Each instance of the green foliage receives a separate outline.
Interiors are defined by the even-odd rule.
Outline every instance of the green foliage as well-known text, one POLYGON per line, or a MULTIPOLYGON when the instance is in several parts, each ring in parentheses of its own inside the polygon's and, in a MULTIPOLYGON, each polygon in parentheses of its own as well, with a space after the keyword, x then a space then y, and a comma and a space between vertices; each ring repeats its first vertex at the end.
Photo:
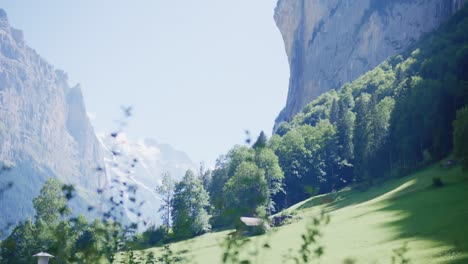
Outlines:
POLYGON ((202 234, 210 230, 209 217, 207 210, 209 203, 209 198, 208 194, 204 189, 199 179, 197 179, 192 171, 188 170, 181 182, 179 182, 175 185, 174 196, 172 204, 173 209, 172 210, 173 230, 174 234, 177 238, 186 238, 202 234))
POLYGON ((222 213, 224 201, 223 190, 225 183, 229 180, 229 176, 227 172, 227 164, 219 162, 221 160, 218 160, 216 169, 212 172, 212 179, 208 190, 210 198, 210 203, 212 207, 211 211, 212 217, 213 226, 221 226, 226 224, 226 219, 223 219, 222 213))
MULTIPOLYGON (((231 149, 227 155, 218 159, 216 167, 212 174, 211 184, 208 190, 213 208, 213 221, 214 226, 225 226, 234 224, 238 221, 240 216, 249 216, 269 214, 275 210, 275 205, 273 201, 273 197, 283 191, 283 183, 284 175, 279 164, 279 160, 275 153, 266 142, 260 143, 254 148, 250 148, 245 146, 236 146, 231 149)), ((258 141, 261 142, 266 141, 266 136, 261 134, 258 141)))
POLYGON ((330 109, 329 118, 330 123, 335 124, 336 124, 339 118, 340 111, 340 107, 338 105, 337 99, 334 99, 332 103, 332 105, 330 109))
POLYGON ((335 123, 331 122, 335 125, 337 130, 338 142, 339 154, 342 158, 343 164, 349 167, 354 157, 354 153, 353 136, 354 130, 355 114, 350 110, 353 105, 354 107, 354 100, 351 93, 348 90, 348 92, 340 94, 340 98, 338 104, 338 108, 335 123))
POLYGON ((308 194, 304 195, 304 186, 311 183, 305 182, 307 181, 302 182, 302 179, 306 180, 307 166, 305 163, 311 158, 311 153, 305 148, 305 140, 299 131, 295 130, 291 130, 281 138, 276 149, 276 154, 279 159, 279 163, 283 171, 284 171, 285 179, 284 183, 286 188, 284 194, 280 193, 275 197, 276 202, 282 207, 308 197, 308 194))
POLYGON ((323 94, 309 104, 289 122, 280 124, 277 128, 276 133, 267 144, 274 150, 285 176, 285 194, 280 193, 274 197, 273 201, 282 208, 307 198, 307 192, 304 186, 319 193, 325 193, 342 187, 353 182, 371 184, 379 177, 394 176, 401 176, 445 157, 453 150, 456 157, 466 164, 467 148, 466 110, 461 110, 455 122, 457 110, 468 104, 468 38, 466 32, 468 28, 468 8, 464 8, 448 22, 437 31, 428 35, 408 51, 388 59, 379 66, 339 89, 323 94), (335 132, 323 133, 323 140, 317 134, 324 121, 328 121, 334 128, 335 132))
POLYGON ((276 202, 284 207, 285 205, 298 202, 305 199, 318 192, 327 192, 338 187, 336 183, 341 184, 342 179, 339 173, 339 167, 343 163, 339 158, 338 139, 335 126, 331 124, 328 120, 321 120, 316 126, 304 125, 300 126, 284 135, 279 142, 275 152, 279 159, 279 164, 284 172, 285 178, 284 182, 285 188, 285 193, 279 193, 275 198, 276 202))
MULTIPOLYGON (((330 217, 323 212, 318 216, 314 217, 306 229, 306 231, 302 236, 302 243, 296 254, 292 254, 292 249, 290 249, 289 254, 285 255, 283 263, 287 263, 291 262, 298 263, 311 263, 311 261, 320 258, 324 253, 324 248, 320 241, 323 235, 321 231, 330 221, 330 217)), ((222 263, 239 264, 258 263, 258 256, 261 250, 263 251, 271 249, 271 247, 268 241, 262 243, 260 249, 257 244, 253 249, 251 239, 242 237, 237 233, 232 233, 226 237, 221 245, 223 249, 222 259, 222 263)))
POLYGON ((128 261, 126 263, 130 264, 134 264, 138 263, 135 255, 134 254, 133 250, 130 250, 128 253, 128 261))
POLYGON ((163 247, 163 252, 161 256, 157 258, 158 262, 156 263, 167 264, 171 264, 180 262, 184 260, 184 259, 173 252, 170 245, 168 244, 163 247))
POLYGON ((156 264, 156 259, 153 252, 149 252, 146 256, 145 262, 143 263, 148 264, 156 264))
POLYGON ((245 161, 252 162, 254 161, 255 151, 252 149, 246 146, 234 146, 229 152, 227 155, 228 161, 227 167, 228 169, 228 175, 231 176, 235 173, 238 167, 241 163, 245 161))
POLYGON ((307 225, 306 229, 306 233, 301 236, 302 240, 302 243, 297 255, 295 256, 285 256, 289 259, 293 259, 296 264, 303 263, 310 263, 314 259, 319 259, 324 253, 324 246, 320 244, 320 240, 323 236, 321 229, 327 225, 330 221, 330 217, 322 211, 320 215, 313 218, 311 222, 307 225))
POLYGON ((371 139, 370 114, 369 107, 370 103, 370 94, 363 93, 356 101, 356 118, 354 132, 354 143, 353 141, 355 158, 354 173, 358 181, 361 181, 369 178, 368 163, 370 156, 371 139))
POLYGON ((211 185, 212 177, 212 171, 208 169, 206 171, 203 163, 200 163, 199 177, 202 183, 203 188, 208 191, 211 185))
POLYGON ((265 148, 267 144, 267 140, 268 140, 264 132, 262 130, 261 132, 255 143, 253 144, 252 148, 256 150, 265 148))
POLYGON ((7 263, 36 263, 37 260, 32 258, 32 255, 42 251, 49 252, 55 256, 55 260, 59 263, 97 263, 105 261, 112 263, 115 253, 122 248, 122 242, 125 236, 125 233, 120 224, 111 222, 103 222, 96 220, 90 223, 82 216, 74 218, 59 221, 61 208, 66 208, 66 199, 61 186, 56 180, 48 180, 41 190, 39 196, 34 199, 34 206, 37 210, 35 223, 29 220, 18 224, 7 238, 1 242, 1 246, 0 250, 1 260, 7 263))
POLYGON ((455 156, 459 159, 464 169, 468 169, 468 107, 465 107, 457 111, 456 118, 453 124, 454 129, 453 136, 454 152, 455 156))
POLYGON ((280 192, 283 192, 283 184, 284 174, 279 164, 279 160, 274 151, 268 148, 262 148, 257 150, 255 157, 255 162, 259 169, 263 170, 265 178, 267 182, 268 188, 267 212, 275 211, 275 205, 273 201, 273 196, 280 192))
MULTIPOLYGON (((233 224, 242 216, 255 216, 266 217, 276 209, 301 201, 313 194, 334 191, 352 182, 373 182, 378 177, 408 173, 429 163, 439 160, 453 151, 464 167, 468 167, 468 46, 468 8, 464 8, 450 21, 407 52, 391 58, 350 84, 321 95, 290 121, 279 125, 275 135, 268 141, 263 131, 252 147, 236 146, 217 161, 216 168, 211 174, 202 170, 198 179, 189 170, 181 182, 175 184, 168 174, 156 191, 164 197, 162 207, 164 227, 152 227, 134 240, 149 246, 166 241, 172 218, 174 235, 180 239, 195 236, 210 230, 208 211, 214 215, 214 222, 220 226, 233 224)), ((113 263, 116 252, 125 248, 129 230, 114 222, 96 220, 89 223, 82 217, 61 221, 61 217, 70 214, 65 202, 73 196, 73 186, 62 186, 54 180, 48 180, 40 194, 33 202, 37 220, 18 224, 1 244, 1 260, 10 263, 33 263, 31 255, 40 251, 48 251, 57 256, 58 263, 113 263)), ((322 213, 311 222, 302 238, 302 244, 297 253, 287 257, 297 263, 308 263, 322 255, 324 247, 320 243, 321 229, 330 219, 322 213)), ((251 240, 230 237, 225 244, 224 263, 251 263, 251 259, 240 256, 251 240)), ((145 263, 173 263, 182 260, 166 245, 160 258, 148 254, 145 263)), ((406 245, 394 251, 393 263, 409 263, 406 245)), ((130 249, 128 263, 138 262, 135 253, 130 249)), ((439 178, 433 177, 433 186, 443 185, 439 178)), ((411 208, 415 216, 418 208, 411 208)), ((448 187, 437 190, 445 191, 448 187)))
POLYGON ((235 173, 224 186, 223 191, 225 204, 224 205, 224 212, 225 216, 231 219, 231 223, 238 221, 240 216, 252 216, 256 215, 257 209, 260 206, 265 206, 268 198, 268 184, 265 178, 264 171, 258 168, 253 162, 243 161, 237 168, 235 173))
POLYGON ((250 243, 250 239, 246 239, 235 235, 230 235, 232 236, 227 236, 222 245, 224 250, 222 257, 222 263, 233 264, 248 264, 253 262, 247 258, 242 258, 240 254, 244 251, 250 243))
POLYGON ((433 178, 432 179, 432 186, 437 187, 435 188, 443 187, 444 185, 442 181, 439 177, 435 177, 433 178))
POLYGON ((168 231, 171 225, 171 213, 173 209, 172 206, 174 193, 175 183, 169 172, 167 172, 163 174, 162 182, 161 185, 156 187, 156 191, 162 198, 162 202, 158 212, 162 212, 162 220, 164 225, 165 225, 168 231))
POLYGON ((67 201, 62 191, 62 187, 61 183, 57 179, 49 178, 45 183, 40 192, 39 196, 33 199, 33 205, 36 212, 36 220, 41 220, 47 223, 52 224, 56 223, 62 215, 66 215, 70 213, 70 211, 67 207, 67 201))
POLYGON ((82 216, 75 219, 71 222, 65 221, 61 221, 55 225, 51 225, 40 220, 35 222, 27 221, 16 226, 13 231, 1 244, 1 253, 2 259, 8 263, 36 263, 37 260, 33 259, 32 255, 42 251, 48 252, 54 255, 59 263, 68 263, 72 262, 87 263, 97 263, 106 260, 110 263, 114 260, 114 255, 119 249, 120 241, 116 240, 119 236, 123 238, 123 231, 117 224, 109 223, 104 224, 99 221, 88 223, 82 216), (113 236, 114 231, 121 235, 113 236))
POLYGON ((169 234, 167 228, 164 226, 156 226, 152 225, 142 233, 141 238, 141 240, 136 242, 141 246, 150 247, 156 246, 159 246, 168 241, 169 239, 169 234))

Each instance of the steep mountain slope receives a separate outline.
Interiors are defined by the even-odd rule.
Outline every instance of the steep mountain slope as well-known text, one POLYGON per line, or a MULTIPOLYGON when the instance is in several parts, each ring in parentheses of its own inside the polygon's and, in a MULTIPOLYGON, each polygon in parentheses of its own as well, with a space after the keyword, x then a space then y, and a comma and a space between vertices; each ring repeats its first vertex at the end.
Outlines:
POLYGON ((66 73, 56 69, 25 44, 22 32, 10 26, 5 11, 0 8, 0 161, 13 163, 14 167, 10 172, 1 175, 0 183, 13 182, 13 187, 0 200, 2 215, 0 222, 1 228, 7 223, 17 221, 33 215, 32 198, 36 196, 46 179, 50 177, 59 178, 62 182, 74 184, 78 191, 78 197, 73 201, 75 212, 86 212, 87 205, 82 201, 91 201, 96 194, 96 189, 105 182, 105 174, 96 172, 96 168, 104 163, 102 150, 87 117, 80 86, 69 87, 66 73))
POLYGON ((281 121, 288 121, 308 103, 322 93, 331 89, 336 89, 358 77, 379 64, 388 57, 402 51, 420 38, 424 33, 432 31, 463 5, 464 0, 400 0, 396 1, 364 0, 360 1, 338 0, 279 0, 275 12, 275 20, 284 40, 290 66, 290 79, 288 96, 286 105, 277 118, 275 128, 281 121))
MULTIPOLYGON (((161 184, 162 175, 167 172, 176 180, 180 180, 188 169, 196 171, 196 166, 185 153, 174 149, 173 147, 167 144, 162 144, 152 139, 147 139, 136 141, 129 140, 124 134, 120 134, 117 138, 110 137, 105 135, 97 135, 105 151, 105 160, 106 170, 108 178, 107 182, 112 182, 116 180, 120 182, 124 181, 137 187, 136 197, 137 203, 144 202, 138 210, 142 215, 144 221, 152 223, 160 223, 160 217, 158 210, 161 203, 160 197, 155 191, 156 186, 161 184), (138 160, 134 167, 128 165, 128 160, 138 160), (117 151, 119 155, 112 155, 117 151)), ((124 204, 127 215, 131 220, 136 220, 135 215, 131 210, 132 204, 124 204)))
MULTIPOLYGON (((387 176, 401 176, 450 155, 453 149, 453 124, 457 111, 468 105, 468 44, 468 5, 455 14, 437 30, 424 36, 416 43, 401 53, 391 57, 350 83, 344 85, 339 89, 325 92, 310 103, 288 123, 284 122, 278 127, 275 142, 280 146, 282 141, 286 146, 291 139, 302 139, 308 152, 292 160, 289 154, 278 148, 277 154, 285 175, 286 192, 295 195, 293 202, 305 199, 308 195, 301 185, 307 184, 319 189, 320 194, 332 191, 333 187, 356 182, 371 184, 373 180, 387 176), (327 136, 315 137, 316 131, 328 131, 327 136), (298 177, 296 171, 301 171, 298 177)), ((295 148, 295 151, 301 153, 301 148, 295 148)))

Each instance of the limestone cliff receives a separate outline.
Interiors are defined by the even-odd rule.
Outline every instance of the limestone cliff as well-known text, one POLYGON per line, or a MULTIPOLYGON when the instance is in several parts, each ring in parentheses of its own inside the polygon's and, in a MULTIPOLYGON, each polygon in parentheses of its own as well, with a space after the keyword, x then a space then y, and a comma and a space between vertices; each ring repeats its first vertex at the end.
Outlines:
POLYGON ((7 222, 15 223, 20 220, 33 215, 32 198, 38 195, 40 189, 47 178, 52 177, 60 179, 63 183, 73 183, 78 190, 78 198, 74 199, 75 212, 86 212, 87 203, 82 201, 89 201, 95 198, 96 190, 105 178, 102 172, 97 174, 96 167, 104 165, 103 152, 87 116, 80 87, 70 87, 65 73, 56 69, 25 44, 21 31, 10 27, 5 11, 0 8, 0 161, 13 163, 14 167, 11 171, 0 175, 0 184, 13 181, 13 188, 0 197, 0 208, 2 212, 0 219, 0 227, 4 227, 7 222))
POLYGON ((336 89, 344 84, 353 80, 376 66, 388 57, 402 51, 419 39, 422 35, 435 29, 463 5, 465 0, 314 0, 279 0, 276 8, 274 17, 283 38, 290 66, 290 76, 288 97, 286 105, 277 118, 275 126, 284 121, 288 121, 308 103, 322 93, 331 89, 336 89))

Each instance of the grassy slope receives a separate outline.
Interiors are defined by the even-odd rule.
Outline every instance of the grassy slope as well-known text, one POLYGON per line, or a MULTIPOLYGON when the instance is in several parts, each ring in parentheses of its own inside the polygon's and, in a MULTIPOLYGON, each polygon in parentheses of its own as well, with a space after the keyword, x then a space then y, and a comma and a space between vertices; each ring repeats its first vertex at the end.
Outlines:
MULTIPOLYGON (((392 249, 400 247, 407 241, 410 249, 408 256, 412 259, 412 263, 468 263, 468 173, 462 173, 460 168, 445 169, 438 165, 434 165, 417 173, 403 178, 386 181, 365 191, 347 190, 335 194, 336 201, 325 205, 317 205, 324 201, 330 200, 323 196, 315 197, 293 206, 289 210, 297 210, 297 214, 301 219, 277 229, 267 235, 252 238, 252 245, 261 246, 262 242, 268 240, 272 248, 257 256, 257 263, 282 263, 284 254, 292 247, 296 252, 301 243, 301 236, 310 218, 324 208, 330 213, 331 222, 324 230, 325 255, 320 263, 341 263, 346 258, 351 257, 361 263, 390 263, 392 249), (446 185, 440 189, 431 186, 433 177, 440 177, 446 185)), ((222 250, 219 245, 231 230, 207 234, 196 238, 174 244, 172 250, 182 252, 197 263, 220 263, 222 250)), ((149 249, 159 255, 160 248, 149 249)))

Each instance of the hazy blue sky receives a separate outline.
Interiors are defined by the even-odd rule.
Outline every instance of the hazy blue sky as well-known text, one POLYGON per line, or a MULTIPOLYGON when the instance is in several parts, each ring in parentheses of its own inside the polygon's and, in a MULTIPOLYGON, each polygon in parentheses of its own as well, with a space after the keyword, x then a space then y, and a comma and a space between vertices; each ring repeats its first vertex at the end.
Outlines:
POLYGON ((82 85, 87 109, 95 117, 93 121, 97 132, 111 131, 115 126, 114 120, 120 116, 120 105, 130 105, 134 107, 134 114, 127 132, 131 138, 151 137, 158 141, 168 143, 185 152, 196 162, 203 160, 212 165, 218 155, 224 153, 234 144, 243 143, 246 128, 256 135, 263 129, 270 135, 274 120, 286 101, 289 72, 283 42, 272 17, 277 0, 238 0, 234 1, 212 0, 163 0, 82 0, 76 1, 54 0, 0 0, 0 7, 6 9, 11 25, 22 30, 27 43, 52 64, 68 73, 72 84, 78 83, 82 85))

